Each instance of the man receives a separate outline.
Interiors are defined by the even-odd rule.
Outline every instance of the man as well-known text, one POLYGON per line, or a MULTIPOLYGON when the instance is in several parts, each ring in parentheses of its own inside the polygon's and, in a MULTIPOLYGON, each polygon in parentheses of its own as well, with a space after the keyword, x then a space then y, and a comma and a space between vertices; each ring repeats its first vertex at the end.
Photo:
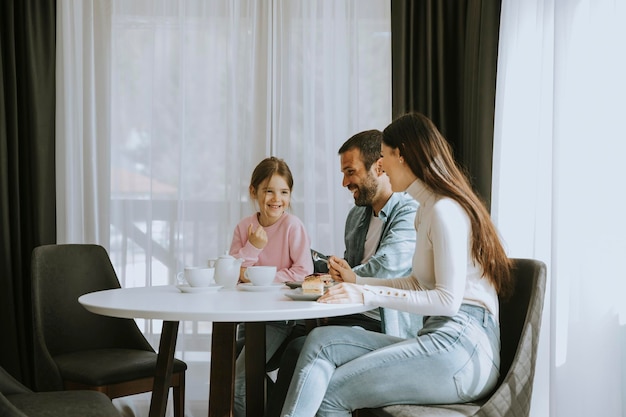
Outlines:
MULTIPOLYGON (((344 239, 346 248, 344 255, 345 260, 359 276, 369 276, 381 278, 392 278, 410 275, 416 237, 414 223, 418 203, 405 193, 393 193, 389 180, 383 170, 380 156, 382 133, 376 129, 358 133, 346 141, 339 150, 341 169, 343 176, 342 185, 352 192, 355 204, 347 216, 344 239)), ((320 322, 324 325, 335 325, 358 326, 368 330, 383 332, 402 337, 413 337, 421 325, 422 317, 394 310, 378 308, 365 313, 325 319, 320 322)), ((300 337, 290 343, 282 357, 277 379, 269 397, 266 417, 279 416, 304 337, 300 337)), ((319 268, 319 260, 315 267, 319 268)))

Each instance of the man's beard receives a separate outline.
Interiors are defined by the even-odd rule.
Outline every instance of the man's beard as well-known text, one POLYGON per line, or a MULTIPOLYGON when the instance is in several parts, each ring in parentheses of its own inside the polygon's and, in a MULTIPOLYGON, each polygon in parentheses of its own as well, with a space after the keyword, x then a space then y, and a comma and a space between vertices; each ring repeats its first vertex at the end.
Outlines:
POLYGON ((358 206, 367 206, 371 205, 376 194, 377 188, 377 184, 376 179, 369 175, 368 175, 365 181, 361 185, 357 187, 358 192, 358 196, 355 197, 355 204, 358 206))

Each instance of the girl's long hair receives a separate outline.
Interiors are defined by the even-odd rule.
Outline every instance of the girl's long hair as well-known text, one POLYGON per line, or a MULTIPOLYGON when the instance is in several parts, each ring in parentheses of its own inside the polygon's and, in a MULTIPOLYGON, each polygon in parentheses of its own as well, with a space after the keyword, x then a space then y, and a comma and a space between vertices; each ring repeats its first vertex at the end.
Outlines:
POLYGON ((500 296, 506 298, 512 293, 513 285, 511 274, 512 262, 506 254, 486 206, 474 191, 466 175, 454 159, 451 147, 430 119, 419 113, 408 113, 394 120, 383 132, 383 142, 392 149, 397 149, 415 175, 435 193, 455 200, 465 209, 471 221, 472 239, 471 250, 474 261, 481 265, 485 276, 494 286, 500 296))
POLYGON ((255 168, 251 176, 250 185, 254 190, 258 192, 258 188, 262 182, 270 178, 276 174, 284 178, 290 190, 293 191, 293 182, 294 184, 293 176, 286 162, 282 159, 273 156, 263 159, 255 168))

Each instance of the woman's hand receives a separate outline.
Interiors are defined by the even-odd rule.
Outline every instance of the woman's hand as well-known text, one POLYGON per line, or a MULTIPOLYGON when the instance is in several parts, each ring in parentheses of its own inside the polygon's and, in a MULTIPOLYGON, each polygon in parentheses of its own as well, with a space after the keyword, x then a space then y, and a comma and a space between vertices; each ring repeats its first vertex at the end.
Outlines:
POLYGON ((356 283, 356 274, 352 270, 349 264, 343 259, 334 256, 330 256, 328 264, 329 268, 329 273, 334 281, 341 282, 356 283))
POLYGON ((317 301, 321 303, 338 304, 345 303, 362 304, 364 303, 364 299, 363 295, 364 289, 362 285, 349 283, 339 283, 328 288, 325 293, 317 301))

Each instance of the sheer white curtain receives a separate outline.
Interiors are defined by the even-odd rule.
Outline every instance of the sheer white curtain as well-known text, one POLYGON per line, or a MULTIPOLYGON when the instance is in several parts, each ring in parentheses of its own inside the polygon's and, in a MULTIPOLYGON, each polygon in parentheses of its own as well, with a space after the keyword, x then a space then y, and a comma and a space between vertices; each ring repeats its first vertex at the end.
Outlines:
POLYGON ((93 243, 98 242, 108 247, 109 235, 110 165, 109 155, 110 109, 109 103, 110 65, 110 34, 111 6, 109 1, 96 1, 66 0, 57 2, 56 83, 56 128, 57 236, 59 242, 93 243))
POLYGON ((253 209, 246 196, 251 169, 266 155, 283 157, 295 173, 294 212, 304 220, 316 248, 329 253, 343 252, 343 221, 353 199, 342 189, 337 151, 342 142, 361 129, 384 128, 390 121, 390 55, 389 0, 297 1, 210 1, 141 0, 129 1, 99 0, 87 1, 59 0, 58 90, 59 241, 95 241, 109 247, 121 277, 134 285, 169 282, 173 272, 184 264, 200 263, 227 250, 234 224, 253 209))
POLYGON ((531 416, 563 417, 597 415, 626 417, 626 274, 624 266, 626 251, 626 218, 624 212, 623 182, 626 177, 626 135, 623 125, 626 91, 626 56, 623 43, 626 38, 626 2, 610 0, 503 0, 497 86, 493 214, 513 256, 538 258, 547 262, 549 270, 549 291, 541 337, 541 350, 531 416))
MULTIPOLYGON (((344 219, 354 200, 341 185, 338 148, 350 136, 363 129, 383 129, 391 120, 390 0, 210 0, 59 0, 57 4, 57 146, 58 242, 97 243, 107 247, 123 287, 170 284, 184 265, 199 265, 228 250, 235 223, 254 209, 247 196, 251 170, 263 158, 272 154, 285 159, 294 173, 293 212, 304 221, 316 250, 342 255, 344 219)), ((209 323, 189 322, 182 324, 178 356, 190 363, 187 398, 206 407, 210 330, 209 323)), ((155 344, 161 324, 139 320, 139 324, 155 344)), ((190 414, 207 415, 191 406, 190 414)))

